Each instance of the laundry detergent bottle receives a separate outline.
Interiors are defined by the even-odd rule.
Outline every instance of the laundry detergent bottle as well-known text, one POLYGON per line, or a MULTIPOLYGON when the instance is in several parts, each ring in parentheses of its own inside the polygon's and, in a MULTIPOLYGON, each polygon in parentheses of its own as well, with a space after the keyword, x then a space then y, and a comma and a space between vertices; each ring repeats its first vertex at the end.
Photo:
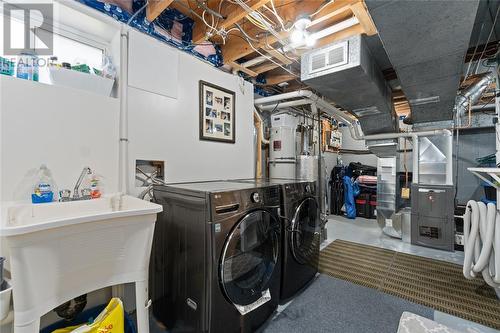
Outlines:
POLYGON ((52 177, 51 171, 43 164, 38 171, 36 184, 34 184, 33 191, 32 196, 31 194, 32 203, 36 204, 37 203, 46 203, 54 201, 54 181, 52 177))

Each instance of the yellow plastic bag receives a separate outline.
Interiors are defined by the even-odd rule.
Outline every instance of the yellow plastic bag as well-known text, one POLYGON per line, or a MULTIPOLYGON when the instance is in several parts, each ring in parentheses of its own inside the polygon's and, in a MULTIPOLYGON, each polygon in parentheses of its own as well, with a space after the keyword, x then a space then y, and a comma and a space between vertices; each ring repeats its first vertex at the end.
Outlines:
POLYGON ((124 313, 122 301, 118 298, 112 298, 108 305, 106 307, 95 319, 92 323, 58 329, 51 333, 124 333, 124 313))

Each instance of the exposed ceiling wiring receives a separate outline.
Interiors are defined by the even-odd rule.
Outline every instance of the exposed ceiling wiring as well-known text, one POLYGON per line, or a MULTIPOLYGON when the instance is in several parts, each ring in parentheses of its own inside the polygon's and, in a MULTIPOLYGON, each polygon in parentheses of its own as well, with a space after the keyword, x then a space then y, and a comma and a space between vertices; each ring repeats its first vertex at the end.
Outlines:
POLYGON ((483 20, 480 30, 476 44, 471 60, 468 65, 466 73, 463 80, 461 84, 463 84, 466 80, 468 78, 470 69, 473 61, 474 55, 475 57, 478 47, 479 47, 480 39, 485 22, 483 20))
POLYGON ((331 4, 334 3, 334 0, 327 0, 327 2, 317 9, 314 13, 310 14, 311 18, 312 17, 316 15, 320 12, 326 7, 331 4))
POLYGON ((220 19, 224 19, 227 17, 225 17, 219 12, 217 12, 207 6, 204 2, 197 0, 195 0, 196 3, 198 7, 203 9, 209 13, 213 16, 218 18, 220 19))
POLYGON ((247 18, 251 17, 252 15, 252 18, 257 20, 266 28, 262 29, 268 31, 274 36, 275 36, 280 43, 284 44, 283 39, 275 29, 263 18, 261 14, 257 11, 252 10, 243 0, 236 0, 239 5, 246 11, 248 12, 247 18))
POLYGON ((298 77, 298 75, 294 73, 287 68, 275 61, 270 57, 263 53, 255 47, 251 41, 250 37, 237 23, 237 26, 242 34, 243 34, 243 36, 235 35, 233 36, 237 36, 247 41, 247 42, 252 49, 259 54, 276 65, 292 75, 298 77))
POLYGON ((147 0, 145 4, 131 16, 127 22, 127 25, 131 25, 130 24, 137 16, 139 14, 146 8, 149 2, 148 0, 147 0))
MULTIPOLYGON (((488 45, 490 39, 494 30, 495 30, 495 26, 498 18, 498 15, 500 11, 500 6, 499 6, 496 13, 494 20, 492 24, 492 27, 488 36, 488 38, 485 45, 488 45)), ((477 74, 477 72, 479 68, 480 63, 486 49, 486 47, 484 47, 480 57, 477 62, 477 65, 475 73, 477 74)))
POLYGON ((275 5, 273 0, 271 0, 271 5, 272 9, 271 9, 265 5, 264 4, 264 8, 265 8, 271 12, 276 18, 277 19, 279 24, 280 24, 283 31, 288 31, 290 30, 285 27, 283 20, 277 12, 275 5))

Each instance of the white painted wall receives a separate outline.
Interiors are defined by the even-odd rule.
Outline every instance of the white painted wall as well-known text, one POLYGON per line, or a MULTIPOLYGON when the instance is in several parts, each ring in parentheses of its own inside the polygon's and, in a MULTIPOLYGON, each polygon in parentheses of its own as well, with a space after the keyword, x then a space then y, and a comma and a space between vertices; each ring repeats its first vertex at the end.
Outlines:
MULTIPOLYGON (((129 170, 130 192, 135 195, 141 190, 134 188, 135 159, 166 160, 166 179, 170 182, 254 177, 253 110, 253 85, 234 76, 223 72, 189 55, 162 44, 178 56, 177 99, 129 87, 129 170), (236 144, 203 141, 199 140, 199 107, 198 88, 199 80, 204 80, 236 92, 236 144)), ((31 178, 25 176, 44 163, 51 169, 59 188, 72 189, 82 168, 89 165, 105 178, 105 191, 118 192, 119 109, 119 99, 101 96, 74 89, 54 86, 7 77, 0 75, 0 201, 28 200, 32 185, 31 178)), ((91 295, 89 307, 109 298, 109 289, 91 295)), ((58 320, 52 312, 43 317, 44 326, 58 320)), ((175 65, 158 56, 155 64, 164 63, 168 66, 175 65)), ((116 37, 112 46, 117 50, 116 37)), ((149 75, 155 75, 156 71, 152 70, 149 75)))
MULTIPOLYGON (((254 177, 253 118, 253 86, 232 75, 223 72, 191 56, 166 45, 161 45, 178 55, 179 59, 177 63, 179 75, 177 83, 178 97, 172 98, 129 87, 129 124, 130 190, 134 195, 140 191, 134 188, 135 159, 166 160, 166 179, 170 182, 254 177), (198 88, 199 80, 204 80, 236 92, 236 144, 199 141, 199 123, 198 88)), ((46 164, 52 171, 58 187, 72 189, 82 168, 89 166, 105 177, 105 190, 111 192, 118 191, 118 148, 119 100, 64 87, 57 87, 8 77, 0 76, 0 107, 1 151, 0 192, 2 201, 29 200, 32 178, 26 176, 42 164, 46 164)), ((156 64, 164 62, 164 58, 158 57, 156 64)))
MULTIPOLYGON (((359 150, 366 150, 365 140, 357 140, 353 139, 349 132, 348 127, 341 127, 342 135, 342 149, 359 150)), ((366 155, 346 154, 342 154, 341 158, 344 164, 347 165, 352 162, 359 162, 363 164, 377 167, 377 157, 372 154, 366 155)))
MULTIPOLYGON (((179 54, 178 61, 165 63, 169 66, 178 65, 177 98, 172 98, 138 89, 129 86, 129 170, 135 170, 135 160, 140 159, 165 161, 166 169, 165 177, 167 182, 175 182, 243 178, 254 177, 253 110, 253 85, 233 75, 225 73, 185 53, 174 51, 179 54), (199 80, 203 80, 236 92, 235 118, 236 122, 236 144, 205 141, 199 141, 199 80)), ((129 187, 132 192, 137 193, 141 191, 134 187, 134 175, 131 171, 129 187)), ((166 60, 158 57, 151 64, 160 64, 166 60)), ((161 47, 171 48, 162 44, 161 47)))
POLYGON ((105 191, 112 192, 117 191, 118 149, 118 132, 119 100, 65 87, 59 87, 8 77, 0 75, 0 106, 1 158, 2 162, 0 172, 2 182, 1 191, 3 201, 20 200, 30 200, 30 192, 33 186, 30 174, 42 164, 46 164, 52 172, 58 187, 72 189, 83 167, 88 166, 104 177, 105 191))

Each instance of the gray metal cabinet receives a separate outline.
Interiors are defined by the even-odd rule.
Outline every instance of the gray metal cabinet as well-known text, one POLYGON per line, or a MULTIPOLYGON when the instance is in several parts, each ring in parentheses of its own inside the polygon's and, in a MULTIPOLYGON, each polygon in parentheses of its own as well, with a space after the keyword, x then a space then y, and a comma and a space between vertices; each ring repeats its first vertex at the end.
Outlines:
POLYGON ((452 251, 454 250, 454 192, 455 190, 453 186, 437 185, 418 185, 414 184, 412 187, 412 197, 411 240, 412 244, 452 251))

